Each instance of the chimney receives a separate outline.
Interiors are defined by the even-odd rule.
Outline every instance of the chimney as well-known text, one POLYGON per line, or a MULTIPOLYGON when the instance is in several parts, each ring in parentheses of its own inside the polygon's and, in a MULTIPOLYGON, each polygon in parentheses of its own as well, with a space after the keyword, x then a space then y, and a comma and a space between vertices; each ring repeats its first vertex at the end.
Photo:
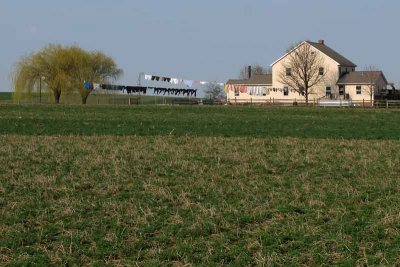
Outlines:
POLYGON ((323 39, 321 39, 317 42, 320 44, 324 45, 325 43, 323 39))
POLYGON ((250 66, 248 66, 248 79, 250 79, 252 75, 252 67, 250 66))

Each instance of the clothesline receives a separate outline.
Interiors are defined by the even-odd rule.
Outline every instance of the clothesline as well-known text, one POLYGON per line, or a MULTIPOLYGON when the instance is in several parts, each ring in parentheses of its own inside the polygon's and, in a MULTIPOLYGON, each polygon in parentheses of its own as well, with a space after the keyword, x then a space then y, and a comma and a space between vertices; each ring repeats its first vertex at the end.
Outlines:
MULTIPOLYGON (((246 93, 250 95, 260 96, 264 96, 269 94, 271 91, 274 92, 280 92, 285 93, 285 91, 289 92, 289 88, 269 88, 266 86, 258 86, 238 85, 228 84, 224 87, 226 94, 230 91, 237 93, 246 93)), ((290 93, 294 93, 298 91, 291 89, 290 88, 290 93)))
POLYGON ((102 90, 120 91, 125 92, 128 94, 136 93, 147 94, 147 90, 153 90, 153 94, 157 95, 161 94, 166 95, 166 94, 170 95, 179 96, 181 95, 185 96, 197 96, 197 89, 190 89, 168 88, 161 87, 135 86, 114 85, 108 84, 100 84, 88 82, 85 82, 84 85, 87 90, 104 89, 102 90))
MULTIPOLYGON (((168 77, 151 75, 145 74, 143 78, 147 81, 158 81, 163 82, 170 83, 175 85, 182 84, 186 85, 188 87, 192 87, 196 85, 207 85, 213 82, 202 81, 196 80, 188 80, 177 78, 172 78, 168 77)), ((218 83, 216 84, 224 88, 225 84, 223 83, 218 83)))

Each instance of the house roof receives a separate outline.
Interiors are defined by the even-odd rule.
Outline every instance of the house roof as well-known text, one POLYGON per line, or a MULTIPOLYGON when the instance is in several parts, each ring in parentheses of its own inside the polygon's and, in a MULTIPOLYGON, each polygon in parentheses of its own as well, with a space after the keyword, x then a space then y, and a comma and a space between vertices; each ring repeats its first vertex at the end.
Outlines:
POLYGON ((339 63, 339 65, 350 67, 356 67, 356 65, 352 62, 346 58, 335 51, 331 48, 324 44, 308 41, 306 41, 306 42, 314 47, 337 62, 339 63))
POLYGON ((231 84, 248 85, 272 85, 272 74, 254 74, 250 79, 240 80, 228 80, 227 84, 231 84))
POLYGON ((325 44, 318 43, 309 41, 304 41, 291 50, 274 62, 270 65, 272 66, 284 58, 290 53, 305 43, 307 43, 334 60, 340 65, 350 67, 357 67, 355 64, 329 47, 325 44))
POLYGON ((377 81, 379 77, 382 77, 387 84, 387 81, 382 71, 356 71, 354 72, 347 73, 340 77, 337 83, 338 84, 371 84, 371 79, 375 77, 375 81, 373 81, 373 83, 377 81))

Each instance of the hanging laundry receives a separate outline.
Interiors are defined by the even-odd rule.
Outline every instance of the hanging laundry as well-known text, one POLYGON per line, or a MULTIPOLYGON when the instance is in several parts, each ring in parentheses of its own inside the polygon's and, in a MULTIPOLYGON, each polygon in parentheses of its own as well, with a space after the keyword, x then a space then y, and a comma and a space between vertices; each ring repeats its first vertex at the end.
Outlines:
POLYGON ((145 75, 145 80, 152 80, 152 75, 145 75))
POLYGON ((184 84, 189 87, 192 87, 194 82, 191 80, 184 80, 184 84))
POLYGON ((242 93, 246 93, 247 91, 247 87, 243 85, 242 84, 239 88, 240 92, 242 93))
POLYGON ((224 89, 225 93, 228 93, 230 89, 230 86, 229 85, 225 85, 224 89))
POLYGON ((125 88, 128 94, 134 93, 138 93, 145 94, 147 93, 147 87, 137 86, 126 86, 125 88))
POLYGON ((88 90, 92 89, 91 88, 91 83, 89 82, 84 82, 84 88, 88 90))
POLYGON ((171 78, 171 81, 169 81, 173 84, 179 84, 179 79, 175 78, 171 78))
POLYGON ((234 85, 234 90, 235 94, 239 94, 240 90, 240 86, 238 85, 234 85))
POLYGON ((101 85, 97 83, 93 83, 93 88, 94 90, 102 88, 101 87, 101 85))
POLYGON ((200 84, 205 85, 207 85, 209 83, 205 81, 201 81, 200 84))

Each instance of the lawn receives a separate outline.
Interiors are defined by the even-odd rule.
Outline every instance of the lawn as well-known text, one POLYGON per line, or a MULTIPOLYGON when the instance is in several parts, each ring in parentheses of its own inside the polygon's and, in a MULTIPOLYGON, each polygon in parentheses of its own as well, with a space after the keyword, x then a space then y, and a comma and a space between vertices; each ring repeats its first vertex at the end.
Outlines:
POLYGON ((28 265, 189 266, 308 265, 361 265, 399 265, 400 239, 400 152, 400 115, 398 111, 375 110, 235 107, 148 107, 14 106, 0 106, 0 264, 13 266, 28 265))

